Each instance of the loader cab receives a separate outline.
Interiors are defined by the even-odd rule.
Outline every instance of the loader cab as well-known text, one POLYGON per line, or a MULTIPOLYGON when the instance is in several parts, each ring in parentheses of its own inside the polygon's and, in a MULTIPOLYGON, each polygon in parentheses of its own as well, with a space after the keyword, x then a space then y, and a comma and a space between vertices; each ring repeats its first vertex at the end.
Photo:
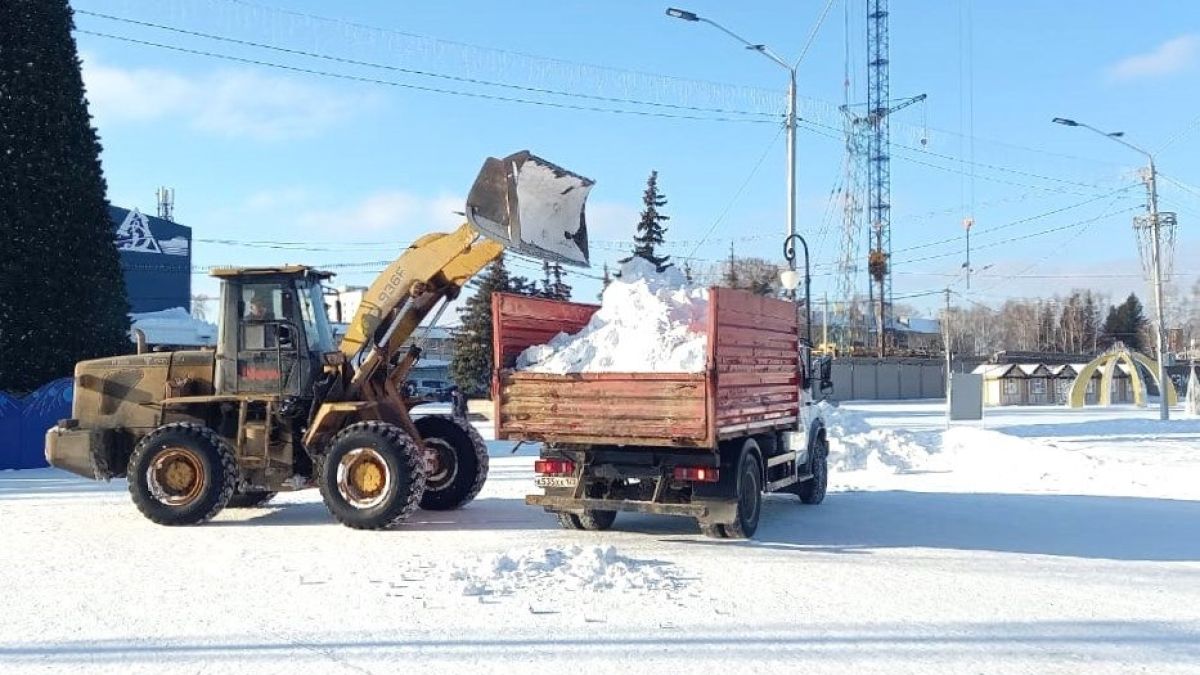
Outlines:
POLYGON ((331 274, 301 266, 273 268, 227 268, 215 270, 212 274, 221 279, 221 309, 215 377, 215 389, 219 395, 279 395, 285 397, 301 396, 310 391, 314 378, 320 373, 323 355, 336 350, 322 290, 322 282, 331 274))

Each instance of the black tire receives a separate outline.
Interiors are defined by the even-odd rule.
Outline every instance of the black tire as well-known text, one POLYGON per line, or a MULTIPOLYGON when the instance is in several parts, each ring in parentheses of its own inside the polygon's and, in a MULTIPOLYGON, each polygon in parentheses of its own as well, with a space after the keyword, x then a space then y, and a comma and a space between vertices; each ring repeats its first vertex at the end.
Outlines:
POLYGON ((393 528, 416 512, 425 489, 426 471, 422 449, 400 427, 379 421, 367 421, 352 424, 338 432, 331 441, 327 452, 321 459, 318 484, 324 502, 335 519, 350 528, 375 530, 393 528))
POLYGON ((820 504, 825 497, 828 483, 828 442, 822 433, 817 438, 813 446, 813 455, 811 459, 810 468, 813 478, 797 485, 795 492, 804 504, 813 505, 820 504))
POLYGON ((181 422, 164 425, 142 438, 131 455, 128 467, 128 485, 134 505, 152 522, 170 526, 199 524, 210 519, 226 506, 234 492, 238 481, 238 469, 232 448, 216 433, 203 425, 181 422))
POLYGON ((565 512, 558 512, 557 515, 561 528, 573 530, 603 531, 609 529, 615 521, 618 512, 610 510, 587 510, 580 514, 565 512))
POLYGON ((587 510, 578 516, 582 529, 593 531, 603 531, 611 528, 617 516, 617 512, 612 510, 587 510))
POLYGON ((451 510, 460 508, 474 499, 485 484, 489 468, 489 459, 485 442, 472 425, 449 416, 426 416, 415 421, 415 425, 427 447, 438 456, 438 468, 427 477, 425 491, 420 503, 422 510, 451 510))
POLYGON ((577 515, 573 513, 565 512, 558 512, 556 515, 560 525, 563 529, 574 530, 581 530, 583 527, 577 515))
POLYGON ((722 528, 727 538, 743 539, 752 537, 756 532, 761 514, 763 475, 758 444, 752 439, 747 439, 742 449, 737 467, 737 500, 736 519, 731 523, 723 524, 722 528))
POLYGON ((247 491, 245 492, 237 491, 229 500, 225 508, 252 508, 259 507, 264 505, 276 496, 277 492, 265 491, 247 491))

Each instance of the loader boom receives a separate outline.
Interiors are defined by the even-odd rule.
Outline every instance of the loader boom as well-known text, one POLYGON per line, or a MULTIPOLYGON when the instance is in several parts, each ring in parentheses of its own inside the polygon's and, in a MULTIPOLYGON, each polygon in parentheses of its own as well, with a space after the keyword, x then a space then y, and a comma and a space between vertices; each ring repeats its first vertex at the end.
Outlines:
POLYGON ((449 234, 434 233, 424 236, 413 244, 384 270, 368 289, 340 344, 340 351, 358 372, 371 360, 371 354, 385 361, 392 358, 421 322, 441 301, 455 299, 468 280, 503 252, 504 246, 497 242, 482 238, 468 223, 449 234))

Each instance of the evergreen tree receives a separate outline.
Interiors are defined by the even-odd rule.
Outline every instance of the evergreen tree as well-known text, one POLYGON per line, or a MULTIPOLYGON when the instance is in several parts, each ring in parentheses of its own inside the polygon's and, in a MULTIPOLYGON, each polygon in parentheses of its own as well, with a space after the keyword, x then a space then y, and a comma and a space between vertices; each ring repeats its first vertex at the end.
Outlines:
POLYGON ((502 255, 492 263, 478 280, 475 294, 466 300, 464 306, 459 309, 461 324, 454 337, 454 354, 450 368, 451 377, 466 395, 485 395, 489 392, 493 361, 492 293, 510 290, 512 282, 502 255))
POLYGON ((1106 346, 1110 346, 1117 342, 1121 342, 1131 349, 1140 351, 1144 349, 1142 334, 1147 324, 1142 305, 1135 294, 1131 294, 1122 305, 1110 307, 1103 329, 1103 338, 1106 346))
POLYGON ((543 272, 543 277, 542 284, 537 293, 538 297, 550 298, 554 298, 553 286, 551 268, 549 261, 543 260, 542 266, 543 272))
POLYGON ((722 286, 730 288, 741 288, 741 281, 739 277, 737 261, 734 255, 734 248, 732 242, 730 245, 730 254, 727 268, 722 278, 722 286))
POLYGON ((0 330, 0 390, 30 390, 54 378, 71 375, 78 360, 129 352, 129 307, 106 199, 106 186, 99 159, 101 147, 88 112, 74 39, 72 13, 66 0, 6 0, 0 4, 0 330))
POLYGON ((654 264, 659 273, 671 266, 668 255, 658 255, 656 248, 664 243, 664 235, 668 229, 663 225, 670 218, 658 211, 667 204, 667 198, 659 192, 657 181, 657 171, 652 171, 647 180, 647 186, 643 195, 644 206, 634 239, 633 255, 619 261, 626 263, 634 257, 640 257, 654 264))
POLYGON ((493 335, 492 294, 498 292, 504 292, 532 296, 541 296, 538 284, 520 276, 510 276, 502 255, 488 266, 482 276, 472 283, 476 291, 459 310, 460 326, 454 335, 454 354, 450 368, 451 377, 465 394, 477 396, 490 395, 491 376, 493 368, 493 335))
POLYGON ((564 281, 564 271, 561 264, 555 262, 551 267, 552 283, 551 281, 552 298, 560 300, 570 300, 572 295, 572 287, 564 281))

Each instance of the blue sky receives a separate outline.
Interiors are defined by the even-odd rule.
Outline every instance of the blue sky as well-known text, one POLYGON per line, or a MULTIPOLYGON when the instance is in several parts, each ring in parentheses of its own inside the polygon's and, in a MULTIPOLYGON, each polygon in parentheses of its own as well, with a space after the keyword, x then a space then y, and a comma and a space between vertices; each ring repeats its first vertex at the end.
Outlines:
MULTIPOLYGON (((693 268, 710 268, 730 252, 778 259, 784 226, 784 141, 775 114, 783 109, 786 72, 706 25, 669 19, 654 2, 324 2, 293 0, 75 0, 77 35, 113 203, 152 212, 157 185, 177 189, 176 219, 194 228, 196 265, 302 262, 339 266, 341 283, 366 284, 380 265, 422 232, 454 227, 463 197, 484 157, 528 149, 597 180, 589 207, 595 265, 617 259, 634 229, 646 175, 654 168, 669 202, 671 254, 691 257, 693 268), (570 105, 732 120, 720 121, 579 110, 570 105), (559 107, 496 100, 479 95, 533 100, 559 107)), ((1160 152, 1162 208, 1180 212, 1175 284, 1190 288, 1200 264, 1199 90, 1200 5, 1175 1, 1119 2, 891 2, 891 93, 896 98, 926 92, 928 101, 895 114, 892 125, 894 291, 897 298, 930 312, 942 300, 932 292, 949 285, 973 301, 996 305, 1006 297, 1050 296, 1079 286, 1145 296, 1131 219, 1145 192, 1136 182, 1140 156, 1094 134, 1049 123, 1059 115, 1126 132, 1129 140, 1160 152), (971 289, 962 277, 964 217, 974 217, 971 289)), ((813 245, 814 295, 837 293, 833 267, 843 237, 838 191, 845 186, 840 121, 846 53, 846 2, 850 2, 851 99, 864 100, 864 0, 833 0, 799 68, 802 126, 799 135, 799 229, 813 245)), ((684 6, 795 60, 828 1, 733 3, 690 1, 684 6)), ((595 280, 574 276, 578 297, 594 297, 595 280)), ((198 274, 194 290, 213 294, 216 284, 198 274)), ((517 263, 517 271, 537 275, 530 263, 517 263)))

